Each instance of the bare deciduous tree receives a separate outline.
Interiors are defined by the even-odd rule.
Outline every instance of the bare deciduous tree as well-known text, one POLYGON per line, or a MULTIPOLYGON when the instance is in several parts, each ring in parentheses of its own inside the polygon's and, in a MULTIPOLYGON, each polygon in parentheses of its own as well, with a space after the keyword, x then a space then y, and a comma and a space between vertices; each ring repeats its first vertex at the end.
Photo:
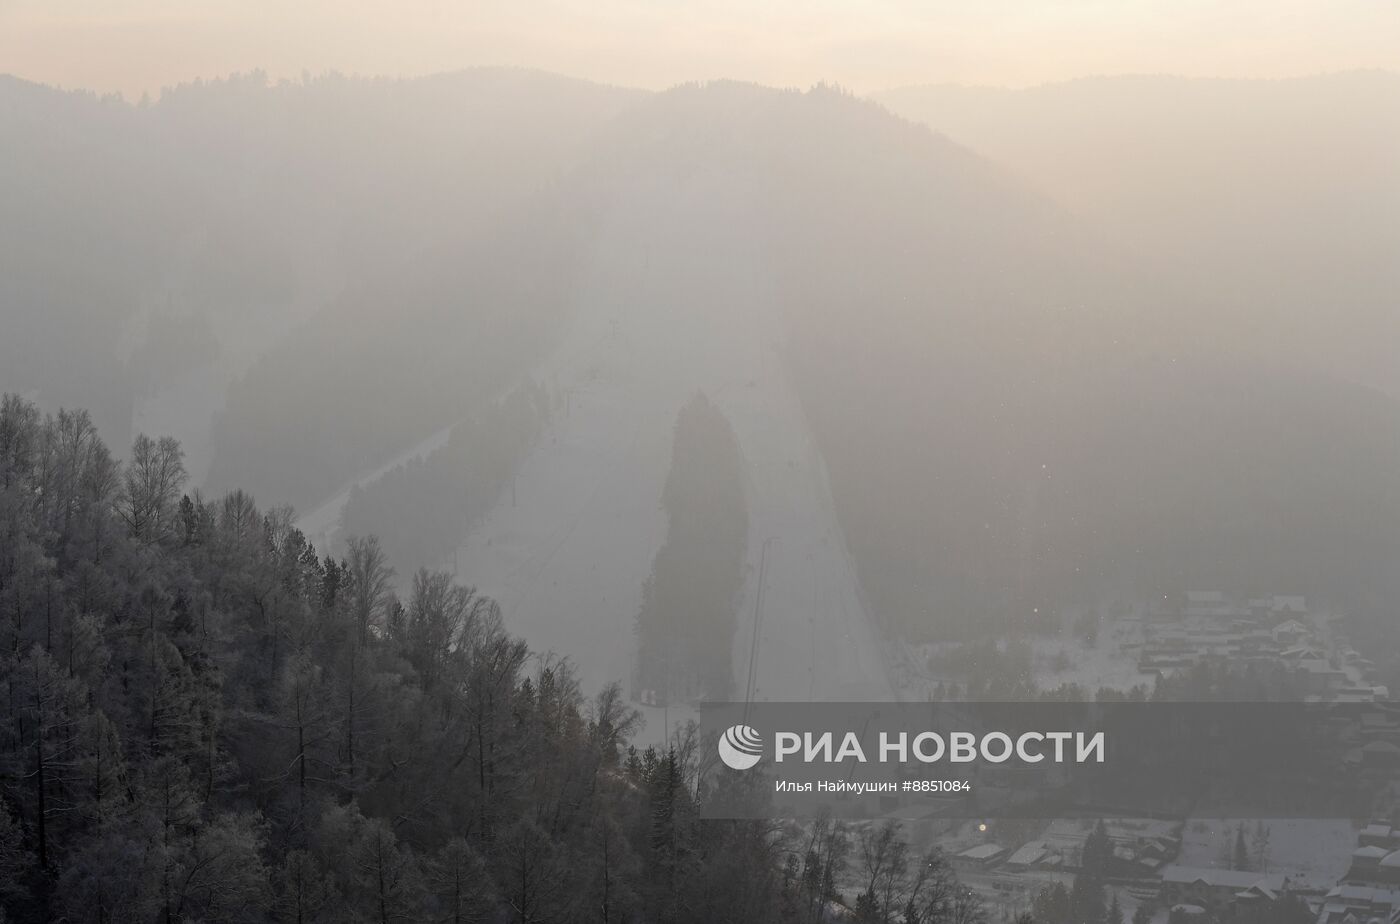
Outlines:
POLYGON ((171 437, 162 437, 158 442, 141 433, 134 442, 131 456, 125 468, 122 495, 117 508, 130 533, 139 541, 148 544, 161 542, 172 535, 176 524, 175 507, 187 476, 179 443, 171 437))
POLYGON ((348 557, 351 611, 356 627, 359 644, 365 643, 372 629, 380 626, 390 600, 394 570, 388 563, 377 538, 373 535, 366 537, 351 537, 348 541, 348 557))

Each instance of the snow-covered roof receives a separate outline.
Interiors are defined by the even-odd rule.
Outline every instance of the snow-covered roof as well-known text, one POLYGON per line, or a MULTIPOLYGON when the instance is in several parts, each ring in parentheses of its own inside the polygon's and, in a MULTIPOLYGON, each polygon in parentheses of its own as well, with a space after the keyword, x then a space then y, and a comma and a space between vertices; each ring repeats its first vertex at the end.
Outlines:
POLYGON ((962 852, 958 856, 968 859, 979 860, 985 860, 993 858, 997 856, 1003 852, 1003 848, 996 844, 992 843, 979 845, 962 852))
POLYGON ((1282 887, 1282 876, 1262 875, 1256 872, 1209 868, 1198 868, 1173 865, 1166 868, 1161 875, 1163 883, 1186 884, 1200 883, 1208 886, 1241 890, 1257 887, 1276 891, 1282 887))
POLYGON ((1006 861, 1010 865, 1018 865, 1029 866, 1038 862, 1045 857, 1048 851, 1042 842, 1029 842, 1015 851, 1006 861))
POLYGON ((1388 905, 1400 909, 1400 890, 1390 888, 1347 884, 1340 884, 1327 893, 1326 899, 1346 902, 1352 904, 1365 903, 1375 905, 1388 905))

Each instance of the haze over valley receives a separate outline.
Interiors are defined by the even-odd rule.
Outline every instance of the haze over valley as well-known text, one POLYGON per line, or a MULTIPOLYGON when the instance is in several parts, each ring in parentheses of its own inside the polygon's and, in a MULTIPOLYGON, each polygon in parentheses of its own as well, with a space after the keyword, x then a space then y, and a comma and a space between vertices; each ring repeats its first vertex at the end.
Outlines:
POLYGON ((1082 4, 511 2, 0 2, 0 783, 0 922, 663 924, 1343 924, 1400 921, 1400 410, 1400 10, 1367 0, 1082 4), (950 760, 819 760, 825 748, 904 725, 919 738, 978 726, 977 754, 950 760), (1075 762, 1010 755, 1015 741, 1078 741, 1075 762))
MULTIPOLYGON (((523 71, 479 70, 402 82, 332 77, 277 84, 256 75, 182 86, 143 106, 6 80, 7 138, 7 301, 25 316, 26 337, 6 337, 5 386, 48 407, 90 406, 102 435, 121 446, 139 429, 180 438, 194 483, 211 496, 239 486, 267 505, 293 504, 319 548, 340 549, 349 534, 380 533, 402 582, 420 567, 448 567, 501 601, 514 632, 579 659, 590 682, 627 678, 636 666, 625 636, 666 526, 661 500, 678 410, 701 393, 735 428, 749 523, 735 606, 740 626, 755 618, 762 547, 772 554, 765 592, 774 637, 806 633, 818 653, 761 671, 764 687, 852 697, 863 687, 835 665, 848 637, 864 637, 869 664, 889 659, 888 645, 1001 632, 1035 617, 1203 587, 1294 591, 1334 602, 1365 630, 1388 621, 1400 535, 1400 424, 1391 364, 1396 226, 1397 83, 1384 73, 1259 82, 1106 78, 1011 93, 940 88, 899 90, 879 98, 920 125, 834 87, 795 92, 724 82, 643 93, 523 71), (521 387, 538 390, 533 410, 491 411, 521 387), (60 343, 82 374, 40 360, 60 343), (1317 145, 1320 112, 1344 145, 1317 145)), ((734 660, 745 676, 752 637, 736 632, 734 660)))

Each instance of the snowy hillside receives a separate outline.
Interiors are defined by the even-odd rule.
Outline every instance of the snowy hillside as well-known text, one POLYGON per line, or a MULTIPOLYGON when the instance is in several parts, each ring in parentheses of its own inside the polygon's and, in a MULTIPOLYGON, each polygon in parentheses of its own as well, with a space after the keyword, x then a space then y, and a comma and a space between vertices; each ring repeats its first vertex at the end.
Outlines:
POLYGON ((684 179, 642 178, 621 196, 594 241, 570 332, 534 377, 556 391, 563 407, 492 513, 474 529, 458 556, 468 580, 501 602, 508 628, 537 648, 569 653, 587 686, 630 678, 634 652, 632 628, 653 557, 666 532, 660 501, 677 412, 695 391, 703 391, 725 413, 734 429, 744 458, 750 527, 747 574, 735 642, 736 696, 742 696, 748 671, 760 570, 766 574, 755 670, 755 698, 770 700, 886 699, 892 696, 879 641, 864 606, 835 515, 826 476, 784 368, 779 320, 759 249, 744 183, 715 173, 684 179))

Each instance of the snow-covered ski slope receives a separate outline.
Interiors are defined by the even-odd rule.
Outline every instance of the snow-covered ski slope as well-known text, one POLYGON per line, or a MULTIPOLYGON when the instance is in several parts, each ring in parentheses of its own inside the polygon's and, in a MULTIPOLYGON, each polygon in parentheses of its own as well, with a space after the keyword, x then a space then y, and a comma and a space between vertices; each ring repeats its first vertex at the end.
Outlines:
POLYGON ((615 203, 594 239, 569 329, 554 354, 533 373, 562 401, 553 421, 491 513, 474 527, 457 557, 462 579, 499 600, 508 629, 539 650, 568 653, 589 691, 612 679, 629 685, 635 649, 633 627, 644 582, 667 529, 661 503, 677 412, 699 390, 724 410, 735 431, 744 461, 749 522, 746 577, 735 640, 735 699, 745 696, 762 551, 767 546, 762 613, 756 652, 755 700, 888 700, 894 696, 880 641, 861 600, 857 580, 838 525, 825 472, 782 362, 781 324, 742 183, 692 176, 635 181, 615 203))

